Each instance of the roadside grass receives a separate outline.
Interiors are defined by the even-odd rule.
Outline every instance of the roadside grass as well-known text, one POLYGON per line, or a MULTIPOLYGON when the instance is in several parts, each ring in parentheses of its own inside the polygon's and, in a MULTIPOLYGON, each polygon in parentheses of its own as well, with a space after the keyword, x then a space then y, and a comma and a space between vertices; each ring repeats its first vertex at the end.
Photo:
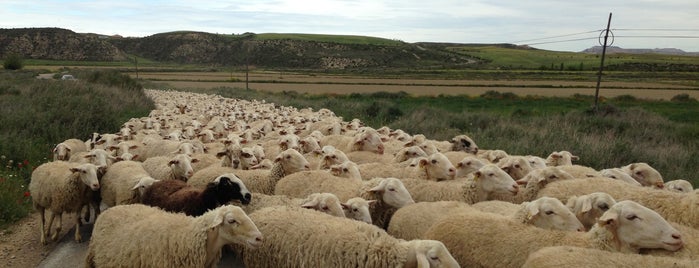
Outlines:
POLYGON ((567 150, 581 157, 579 164, 599 169, 622 166, 635 162, 646 162, 659 170, 666 180, 685 179, 699 186, 699 179, 696 175, 699 153, 699 104, 696 100, 679 98, 682 101, 648 101, 625 97, 603 100, 598 113, 591 112, 593 97, 583 95, 567 98, 519 97, 511 93, 489 92, 478 97, 460 96, 413 97, 403 93, 378 92, 370 94, 330 95, 311 95, 292 92, 273 93, 224 87, 206 90, 200 89, 182 89, 185 90, 219 95, 232 98, 265 100, 276 104, 300 108, 311 107, 315 109, 328 108, 347 121, 357 118, 374 128, 386 126, 413 134, 421 133, 432 139, 445 140, 459 134, 466 134, 473 138, 482 149, 502 149, 511 154, 545 156, 554 151, 567 150))
POLYGON ((73 73, 77 80, 68 81, 35 79, 36 73, 28 71, 5 71, 0 73, 0 134, 0 203, 0 226, 25 216, 30 207, 25 199, 28 192, 26 188, 33 168, 51 159, 51 151, 56 144, 70 138, 86 139, 92 132, 107 133, 117 133, 120 126, 130 118, 146 116, 154 107, 152 101, 144 95, 142 88, 136 81, 115 71, 77 71, 73 73))

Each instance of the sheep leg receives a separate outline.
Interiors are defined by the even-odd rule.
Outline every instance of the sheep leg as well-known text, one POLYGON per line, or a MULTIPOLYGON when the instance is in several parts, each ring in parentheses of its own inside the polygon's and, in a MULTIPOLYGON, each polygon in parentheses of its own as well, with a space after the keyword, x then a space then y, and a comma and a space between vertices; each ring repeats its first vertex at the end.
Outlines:
POLYGON ((62 228, 62 212, 58 213, 56 213, 52 215, 52 218, 49 223, 50 223, 50 225, 53 220, 53 218, 57 218, 57 225, 54 233, 51 238, 54 242, 55 241, 57 240, 59 235, 62 228))
MULTIPOLYGON (((45 210, 43 207, 39 207, 38 209, 41 217, 41 223, 40 227, 41 237, 41 242, 44 246, 45 245, 47 244, 46 240, 47 232, 46 234, 45 223, 45 213, 44 215, 45 210)), ((50 230, 50 226, 48 229, 50 230)))
MULTIPOLYGON (((51 211, 50 210, 51 214, 49 218, 48 225, 46 227, 46 235, 47 237, 51 237, 51 230, 52 228, 55 215, 55 212, 51 211)), ((60 224, 59 225, 60 227, 60 224)))
MULTIPOLYGON (((79 229, 80 231, 80 227, 82 224, 80 214, 81 213, 76 213, 75 217, 76 221, 75 230, 75 236, 74 238, 77 244, 82 242, 82 238, 79 229)), ((87 208, 88 213, 90 209, 88 205, 87 208)))

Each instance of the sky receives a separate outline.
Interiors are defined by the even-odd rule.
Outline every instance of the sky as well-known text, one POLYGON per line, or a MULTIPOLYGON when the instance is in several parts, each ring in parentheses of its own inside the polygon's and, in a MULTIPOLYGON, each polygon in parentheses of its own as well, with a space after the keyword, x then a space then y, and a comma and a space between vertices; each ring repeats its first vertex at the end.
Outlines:
POLYGON ((612 13, 611 27, 615 46, 626 48, 676 48, 691 52, 699 52, 699 1, 695 0, 502 0, 197 0, 123 0, 115 1, 93 0, 0 0, 0 28, 58 27, 81 33, 116 34, 126 37, 142 37, 165 32, 185 30, 224 34, 261 33, 299 33, 373 36, 410 42, 491 43, 510 43, 557 51, 578 51, 601 44, 600 35, 606 27, 609 14, 612 13))

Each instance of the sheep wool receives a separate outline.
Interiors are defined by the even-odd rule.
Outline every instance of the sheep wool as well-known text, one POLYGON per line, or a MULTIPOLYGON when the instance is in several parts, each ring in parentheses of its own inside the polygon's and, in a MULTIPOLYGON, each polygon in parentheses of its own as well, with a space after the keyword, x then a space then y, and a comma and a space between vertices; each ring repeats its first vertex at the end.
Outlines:
POLYGON ((663 267, 684 268, 699 267, 699 261, 667 257, 661 257, 636 254, 626 254, 595 249, 567 246, 558 246, 554 247, 545 247, 530 254, 522 268, 548 268, 571 267, 601 268, 618 267, 663 267))
POLYGON ((180 214, 165 212, 159 209, 138 204, 115 206, 105 211, 96 221, 85 261, 86 267, 216 267, 221 256, 221 248, 228 243, 254 247, 261 243, 262 235, 252 221, 240 208, 233 206, 223 206, 195 218, 180 214))
POLYGON ((346 218, 334 217, 317 211, 297 208, 281 207, 272 207, 262 209, 250 214, 251 218, 265 235, 265 239, 261 246, 254 250, 242 249, 242 257, 246 267, 252 268, 257 267, 417 267, 417 262, 437 261, 442 263, 443 267, 459 267, 445 248, 441 248, 441 243, 437 241, 426 241, 422 240, 408 241, 396 239, 375 226, 346 218), (418 245, 431 245, 426 248, 418 245))

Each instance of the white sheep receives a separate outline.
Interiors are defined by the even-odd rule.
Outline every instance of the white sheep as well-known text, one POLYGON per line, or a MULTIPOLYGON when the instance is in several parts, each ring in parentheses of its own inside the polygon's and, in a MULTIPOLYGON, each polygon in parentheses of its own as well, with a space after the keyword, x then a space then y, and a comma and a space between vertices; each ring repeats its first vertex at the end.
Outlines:
POLYGON ((693 191, 694 189, 690 181, 684 180, 678 179, 680 180, 674 180, 666 182, 665 183, 665 189, 671 191, 683 193, 689 193, 693 191))
POLYGON ((590 167, 579 165, 561 165, 556 167, 568 173, 574 177, 575 178, 601 177, 602 176, 600 172, 590 167))
POLYGON ((219 207, 197 217, 191 217, 181 213, 169 213, 156 208, 138 204, 110 207, 96 221, 85 261, 85 267, 114 267, 119 266, 142 267, 216 267, 220 259, 222 247, 229 244, 235 244, 253 248, 262 244, 263 235, 241 208, 229 205, 219 207))
POLYGON ((463 178, 471 174, 486 165, 487 163, 479 158, 472 156, 465 157, 455 164, 456 171, 455 174, 455 178, 463 178))
POLYGON ((427 154, 420 147, 416 146, 409 146, 401 149, 397 152, 394 154, 393 163, 399 163, 404 162, 410 159, 418 157, 427 157, 427 154))
POLYGON ((357 132, 353 137, 342 135, 328 135, 322 138, 320 142, 321 146, 331 145, 339 150, 347 153, 353 151, 369 151, 383 154, 384 150, 384 146, 379 134, 374 129, 370 129, 362 132, 357 132))
POLYGON ((72 155, 68 161, 78 163, 89 163, 93 164, 97 166, 102 166, 106 167, 110 166, 113 161, 118 160, 113 157, 106 151, 102 149, 92 149, 92 150, 84 152, 77 153, 72 155))
POLYGON ((515 195, 518 191, 518 185, 509 175, 493 164, 489 164, 476 171, 473 178, 465 179, 442 181, 431 181, 420 179, 402 179, 403 183, 410 193, 413 198, 416 202, 433 201, 462 201, 471 204, 482 201, 489 200, 491 196, 498 193, 503 194, 510 194, 515 195))
POLYGON ((571 267, 601 268, 618 267, 667 267, 684 268, 699 267, 699 261, 667 257, 650 256, 637 254, 628 254, 595 249, 567 246, 557 246, 553 247, 545 247, 530 254, 521 268, 548 268, 571 267))
POLYGON ((322 147, 321 151, 321 155, 322 159, 318 169, 327 169, 334 165, 341 164, 345 162, 349 161, 349 159, 343 151, 339 150, 332 146, 328 145, 322 147))
POLYGON ((515 204, 508 202, 497 200, 485 201, 473 204, 472 207, 480 211, 484 212, 497 214, 508 217, 515 221, 536 226, 543 229, 570 231, 584 231, 586 229, 573 212, 565 205, 557 199, 548 197, 541 197, 532 201, 515 204))
POLYGON ((499 195, 492 196, 494 199, 507 201, 518 204, 527 201, 531 201, 537 198, 538 192, 548 184, 555 181, 575 179, 571 175, 561 169, 559 165, 555 167, 546 167, 542 169, 537 169, 530 172, 523 178, 516 182, 521 185, 524 184, 525 186, 520 188, 518 194, 514 196, 505 194, 505 196, 499 195))
POLYGON ((141 197, 146 188, 156 182, 143 167, 140 162, 128 161, 120 161, 110 167, 102 178, 101 192, 102 202, 105 206, 110 207, 117 205, 132 204, 141 202, 141 197))
MULTIPOLYGON (((194 174, 188 182, 189 184, 202 186, 213 180, 218 176, 225 173, 234 173, 241 179, 251 192, 256 193, 273 194, 275 186, 280 179, 290 174, 309 169, 308 161, 297 151, 292 149, 288 149, 277 156, 271 169, 235 170, 229 167, 221 167, 211 166, 201 170, 194 174)), ((307 195, 297 197, 299 198, 307 196, 307 195)))
POLYGON ((76 154, 82 152, 86 152, 88 149, 84 141, 77 139, 68 139, 56 145, 53 150, 53 161, 68 161, 71 157, 71 155, 76 154))
POLYGON ((555 182, 549 184, 539 192, 538 196, 548 196, 556 198, 563 201, 572 196, 578 196, 588 194, 595 192, 605 192, 612 196, 616 201, 625 200, 633 200, 647 207, 656 211, 666 219, 670 221, 694 227, 699 229, 699 190, 688 194, 678 193, 646 187, 636 187, 623 182, 606 178, 589 178, 580 180, 567 180, 555 182))
POLYGON ((573 165, 573 161, 578 161, 579 157, 574 155, 568 151, 558 151, 556 152, 552 152, 546 159, 546 165, 549 166, 573 165))
POLYGON ((274 207, 259 210, 249 215, 265 235, 265 240, 259 248, 253 250, 243 249, 242 256, 245 266, 250 268, 259 267, 459 267, 442 243, 437 241, 421 240, 406 241, 394 238, 375 226, 345 218, 335 217, 312 210, 283 207, 274 207))
POLYGON ((628 174, 633 178, 638 181, 641 185, 646 186, 658 188, 664 188, 664 183, 662 175, 655 169, 649 165, 645 163, 634 163, 621 167, 621 169, 628 174))
POLYGON ((354 197, 341 204, 344 211, 346 217, 352 219, 368 223, 369 224, 373 224, 371 216, 370 209, 371 204, 377 202, 374 200, 367 200, 363 198, 359 197, 354 197))
POLYGON ((362 179, 361 174, 359 170, 358 165, 350 161, 348 161, 341 164, 331 166, 329 171, 333 175, 339 177, 354 179, 362 179))
POLYGON ((200 161, 194 157, 194 159, 186 154, 178 154, 174 156, 164 156, 150 157, 143 162, 143 166, 150 176, 158 180, 178 179, 180 180, 187 181, 192 176, 194 172, 191 164, 200 161))
POLYGON ((333 193, 315 193, 303 198, 292 198, 282 195, 269 195, 258 193, 256 193, 249 204, 241 206, 246 213, 249 214, 257 210, 268 207, 277 206, 282 206, 299 207, 316 210, 337 217, 345 217, 344 209, 339 199, 333 193))
POLYGON ((423 238, 442 241, 461 265, 465 267, 522 267, 529 254, 543 247, 565 245, 599 249, 615 252, 638 253, 641 248, 660 248, 671 251, 678 251, 684 245, 680 233, 659 215, 652 210, 632 201, 619 201, 600 217, 598 223, 585 233, 542 229, 510 221, 503 221, 501 216, 484 213, 480 214, 459 214, 443 218, 427 230, 423 238))
MULTIPOLYGON (((89 190, 96 191, 101 187, 97 178, 98 167, 92 164, 81 164, 62 161, 56 161, 43 164, 37 167, 32 173, 28 189, 32 197, 33 203, 33 207, 40 213, 41 219, 40 228, 42 244, 47 244, 46 237, 50 235, 52 240, 56 240, 61 230, 63 213, 75 213, 80 212, 83 206, 88 204, 90 200, 88 193, 89 190), (45 210, 52 212, 45 230, 45 210), (51 229, 55 218, 59 219, 53 236, 51 236, 51 229)), ((79 231, 81 224, 80 217, 76 216, 75 234, 74 238, 76 242, 81 242, 82 238, 79 231)))
POLYGON ((573 196, 568 199, 566 205, 576 216, 587 229, 591 228, 597 221, 600 216, 616 203, 616 200, 608 194, 603 192, 597 192, 579 196, 573 196))
POLYGON ((431 155, 425 158, 420 157, 412 159, 418 162, 416 166, 406 166, 390 163, 370 163, 359 165, 360 175, 365 179, 369 179, 377 177, 385 177, 412 178, 426 180, 440 181, 447 180, 453 180, 455 176, 456 170, 454 166, 443 154, 438 152, 431 155))
POLYGON ((628 174, 621 169, 619 168, 609 168, 607 169, 600 170, 600 172, 601 176, 610 178, 626 182, 627 183, 637 186, 642 186, 641 184, 628 174))

